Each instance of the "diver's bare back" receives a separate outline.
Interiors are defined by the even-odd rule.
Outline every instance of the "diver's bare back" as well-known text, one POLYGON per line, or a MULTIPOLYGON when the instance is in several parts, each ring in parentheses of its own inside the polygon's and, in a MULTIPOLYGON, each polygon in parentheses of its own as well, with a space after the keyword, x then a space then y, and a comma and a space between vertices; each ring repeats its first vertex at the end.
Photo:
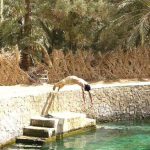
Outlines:
POLYGON ((76 84, 85 85, 83 84, 88 84, 86 81, 76 76, 69 76, 60 81, 61 83, 61 81, 65 83, 67 85, 68 84, 69 85, 76 84))
POLYGON ((54 89, 58 88, 58 91, 66 85, 78 84, 81 88, 82 89, 82 93, 84 102, 85 105, 85 100, 84 91, 88 91, 91 102, 91 104, 93 104, 92 99, 91 92, 90 94, 91 86, 88 84, 89 83, 84 80, 76 76, 69 76, 65 78, 58 82, 54 84, 53 90, 56 90, 54 89))
POLYGON ((58 87, 58 90, 62 88, 62 87, 66 85, 70 85, 77 84, 83 88, 86 87, 84 86, 89 84, 84 80, 76 76, 69 76, 65 78, 58 82, 54 84, 53 90, 55 90, 56 87, 58 87))

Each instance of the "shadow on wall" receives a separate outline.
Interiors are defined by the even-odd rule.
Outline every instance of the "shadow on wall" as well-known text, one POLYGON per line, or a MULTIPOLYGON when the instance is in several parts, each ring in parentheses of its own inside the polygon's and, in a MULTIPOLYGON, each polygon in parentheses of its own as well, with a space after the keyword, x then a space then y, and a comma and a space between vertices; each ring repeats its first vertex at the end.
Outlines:
POLYGON ((56 93, 49 93, 48 97, 47 98, 46 102, 42 110, 41 115, 44 116, 48 115, 48 112, 50 108, 51 107, 53 102, 54 102, 54 100, 57 95, 56 93))

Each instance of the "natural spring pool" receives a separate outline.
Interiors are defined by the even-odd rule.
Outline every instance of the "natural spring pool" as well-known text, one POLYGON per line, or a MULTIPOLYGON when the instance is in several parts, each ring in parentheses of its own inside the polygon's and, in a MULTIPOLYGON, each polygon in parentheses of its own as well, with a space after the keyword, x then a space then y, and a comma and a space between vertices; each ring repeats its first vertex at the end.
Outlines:
POLYGON ((45 145, 41 147, 34 145, 31 146, 27 145, 19 145, 17 144, 10 147, 3 149, 6 150, 23 150, 27 149, 31 150, 150 150, 150 120, 145 120, 143 121, 133 122, 133 121, 113 123, 107 123, 98 125, 96 131, 91 131, 78 135, 76 135, 72 137, 65 138, 62 140, 58 140, 57 142, 53 142, 45 145))

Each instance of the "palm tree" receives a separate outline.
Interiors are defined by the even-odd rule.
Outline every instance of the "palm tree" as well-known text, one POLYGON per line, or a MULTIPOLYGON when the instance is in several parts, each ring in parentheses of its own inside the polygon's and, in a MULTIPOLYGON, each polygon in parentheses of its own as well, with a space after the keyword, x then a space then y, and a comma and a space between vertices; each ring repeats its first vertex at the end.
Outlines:
POLYGON ((125 0, 119 4, 118 9, 118 15, 119 17, 113 21, 113 25, 114 23, 116 27, 120 27, 122 26, 127 29, 126 31, 130 33, 127 40, 127 46, 128 48, 137 46, 141 45, 142 47, 145 43, 149 43, 150 39, 149 37, 150 35, 150 1, 148 0, 125 0))
POLYGON ((21 53, 22 57, 21 68, 25 70, 26 71, 28 70, 30 65, 31 61, 30 57, 31 53, 30 39, 31 35, 31 27, 32 29, 31 24, 31 5, 30 0, 25 0, 25 8, 26 12, 24 18, 24 32, 23 37, 24 41, 22 49, 22 55, 21 53))

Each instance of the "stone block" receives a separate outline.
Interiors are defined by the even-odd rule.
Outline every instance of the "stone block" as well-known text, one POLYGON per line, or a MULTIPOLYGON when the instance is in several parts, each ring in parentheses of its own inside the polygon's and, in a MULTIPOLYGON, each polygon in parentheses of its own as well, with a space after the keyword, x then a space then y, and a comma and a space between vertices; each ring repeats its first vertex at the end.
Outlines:
POLYGON ((26 126, 28 127, 24 127, 23 130, 23 135, 25 136, 40 137, 47 138, 51 137, 55 135, 55 129, 53 128, 37 127, 33 126, 26 126))
POLYGON ((56 128, 56 127, 58 123, 58 119, 52 118, 47 118, 39 116, 35 116, 37 117, 32 117, 30 121, 30 125, 33 126, 43 127, 56 128))

